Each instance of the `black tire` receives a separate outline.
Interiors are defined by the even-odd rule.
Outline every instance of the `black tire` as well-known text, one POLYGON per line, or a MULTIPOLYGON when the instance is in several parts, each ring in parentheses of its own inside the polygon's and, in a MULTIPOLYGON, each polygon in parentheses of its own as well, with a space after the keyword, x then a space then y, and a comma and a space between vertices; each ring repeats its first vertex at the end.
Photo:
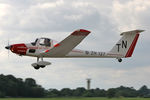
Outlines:
POLYGON ((35 67, 33 68, 37 70, 41 67, 37 66, 35 67))
POLYGON ((122 62, 122 59, 118 59, 118 62, 122 62))
POLYGON ((44 65, 39 66, 42 68, 47 67, 44 65))

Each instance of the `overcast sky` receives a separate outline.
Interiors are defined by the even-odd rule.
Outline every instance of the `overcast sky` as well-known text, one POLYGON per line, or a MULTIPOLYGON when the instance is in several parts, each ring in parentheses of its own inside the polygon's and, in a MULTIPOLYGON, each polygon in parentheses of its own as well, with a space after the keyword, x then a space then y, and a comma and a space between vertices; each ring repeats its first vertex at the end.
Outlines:
POLYGON ((0 57, 0 74, 6 74, 4 75, 12 74, 17 77, 25 78, 30 77, 36 79, 37 83, 48 89, 49 88, 54 88, 61 89, 67 87, 71 88, 82 87, 86 87, 86 78, 92 78, 92 88, 97 88, 95 87, 106 89, 122 85, 132 87, 139 88, 143 85, 147 85, 150 89, 150 78, 149 80, 150 72, 150 52, 150 30, 149 32, 150 25, 150 0, 0 0, 0 57), (142 29, 147 30, 141 34, 134 53, 132 58, 127 59, 123 59, 123 63, 119 63, 116 59, 105 59, 97 58, 75 59, 71 58, 67 59, 53 59, 55 58, 45 59, 53 64, 43 69, 36 70, 30 65, 35 62, 36 62, 36 58, 26 57, 21 57, 11 53, 8 58, 8 51, 4 48, 8 43, 8 39, 10 42, 10 44, 19 43, 29 43, 33 41, 39 37, 46 37, 54 39, 60 41, 63 39, 75 30, 80 28, 90 30, 91 34, 84 40, 82 42, 77 48, 82 49, 88 50, 103 51, 109 51, 113 46, 119 40, 121 32, 136 29, 142 29))

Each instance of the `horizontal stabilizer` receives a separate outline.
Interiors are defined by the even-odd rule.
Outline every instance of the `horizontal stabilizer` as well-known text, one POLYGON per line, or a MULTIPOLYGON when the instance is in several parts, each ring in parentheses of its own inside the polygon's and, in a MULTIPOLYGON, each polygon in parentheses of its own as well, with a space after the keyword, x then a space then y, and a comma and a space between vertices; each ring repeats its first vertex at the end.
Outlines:
POLYGON ((119 35, 129 34, 131 34, 140 33, 144 31, 145 30, 134 30, 130 31, 123 32, 119 35))

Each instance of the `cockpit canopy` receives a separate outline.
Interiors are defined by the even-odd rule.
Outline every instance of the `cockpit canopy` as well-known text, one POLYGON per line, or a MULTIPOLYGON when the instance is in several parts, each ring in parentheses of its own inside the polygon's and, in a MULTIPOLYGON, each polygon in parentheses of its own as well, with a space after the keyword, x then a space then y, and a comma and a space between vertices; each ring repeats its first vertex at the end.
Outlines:
POLYGON ((38 45, 38 44, 42 46, 51 47, 52 43, 51 45, 51 39, 47 38, 38 38, 35 40, 36 41, 31 43, 33 46, 38 45))

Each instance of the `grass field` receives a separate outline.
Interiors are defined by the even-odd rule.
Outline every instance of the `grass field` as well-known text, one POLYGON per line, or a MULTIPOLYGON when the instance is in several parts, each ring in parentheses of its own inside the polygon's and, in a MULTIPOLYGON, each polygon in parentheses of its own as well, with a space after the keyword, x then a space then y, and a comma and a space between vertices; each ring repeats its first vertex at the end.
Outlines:
POLYGON ((110 98, 112 99, 106 98, 0 98, 0 100, 150 100, 150 98, 110 98))

